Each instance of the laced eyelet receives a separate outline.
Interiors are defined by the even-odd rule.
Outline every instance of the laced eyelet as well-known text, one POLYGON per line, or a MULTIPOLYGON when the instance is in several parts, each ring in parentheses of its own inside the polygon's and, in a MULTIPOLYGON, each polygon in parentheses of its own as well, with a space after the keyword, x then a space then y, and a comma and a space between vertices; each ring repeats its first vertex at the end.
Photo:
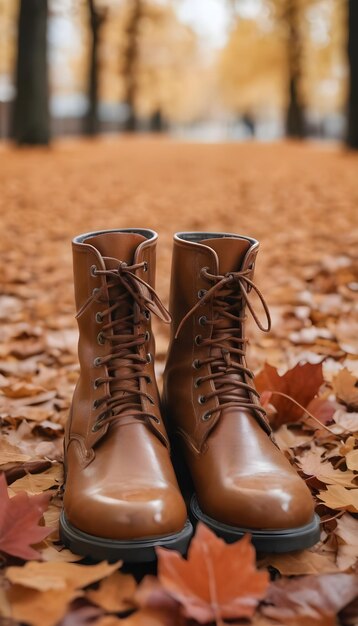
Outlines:
POLYGON ((105 342, 105 338, 102 332, 99 332, 97 336, 97 342, 99 345, 103 345, 105 342))
POLYGON ((94 367, 100 367, 102 365, 102 361, 100 357, 96 357, 93 362, 94 367))
POLYGON ((98 269, 96 265, 92 265, 90 269, 90 273, 92 277, 96 277, 97 275, 97 273, 98 269))
POLYGON ((207 321, 207 317, 205 316, 201 316, 198 321, 201 326, 205 326, 207 321))
POLYGON ((146 376, 146 377, 145 381, 146 379, 147 384, 152 384, 152 380, 150 376, 146 376))
POLYGON ((153 421, 154 419, 155 423, 160 424, 161 421, 158 417, 154 416, 153 417, 153 421))
POLYGON ((192 364, 192 367, 195 369, 200 369, 201 365, 200 361, 197 359, 195 359, 192 364))
POLYGON ((93 385, 95 390, 98 389, 100 383, 99 382, 100 379, 98 378, 97 377, 94 381, 93 385))
POLYGON ((207 266, 202 268, 201 268, 200 272, 200 276, 205 279, 204 272, 210 272, 209 266, 208 268, 207 266))
POLYGON ((199 405, 200 404, 205 404, 206 402, 206 397, 202 395, 201 394, 198 398, 199 405))
POLYGON ((98 288, 94 288, 92 292, 92 296, 94 296, 101 290, 98 288))
POLYGON ((148 270, 148 264, 145 260, 143 267, 143 272, 147 272, 148 270))
POLYGON ((197 388, 199 387, 202 381, 202 379, 200 378, 198 378, 194 380, 194 387, 197 388))
POLYGON ((146 361, 147 363, 151 363, 153 359, 152 355, 150 354, 152 353, 147 353, 146 356, 146 361))
POLYGON ((99 405, 98 400, 94 400, 92 406, 92 407, 95 411, 97 409, 99 405))
POLYGON ((145 336, 145 340, 147 343, 150 339, 150 332, 148 331, 146 331, 145 336))
POLYGON ((99 312, 97 312, 95 316, 95 318, 96 322, 100 324, 101 323, 103 323, 103 318, 101 313, 99 312))
POLYGON ((212 414, 209 412, 204 413, 201 417, 201 420, 205 422, 211 419, 212 414))
POLYGON ((200 289, 197 294, 199 299, 203 298, 207 292, 208 291, 204 289, 200 289))
POLYGON ((98 431, 100 429, 100 425, 97 420, 93 425, 91 429, 94 433, 98 431))
POLYGON ((151 315, 151 314, 149 310, 145 310, 144 313, 145 318, 148 320, 150 319, 151 315))
POLYGON ((196 345, 199 345, 197 346, 201 345, 202 340, 202 336, 201 335, 197 335, 195 338, 195 340, 194 340, 196 345))

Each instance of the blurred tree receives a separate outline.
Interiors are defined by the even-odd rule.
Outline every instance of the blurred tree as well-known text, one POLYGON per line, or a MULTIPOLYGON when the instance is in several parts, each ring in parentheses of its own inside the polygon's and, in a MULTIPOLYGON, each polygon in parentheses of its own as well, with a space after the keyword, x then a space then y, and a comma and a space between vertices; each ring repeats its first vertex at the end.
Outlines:
POLYGON ((20 5, 18 23, 18 42, 16 76, 16 94, 13 121, 13 136, 18 144, 48 144, 50 139, 48 72, 47 59, 47 23, 48 11, 47 0, 20 0, 20 5))
POLYGON ((348 5, 349 9, 348 16, 348 52, 349 70, 350 74, 349 79, 348 114, 347 143, 350 148, 358 149, 358 4, 357 0, 349 0, 348 5))
POLYGON ((125 124, 125 130, 129 132, 135 131, 137 127, 136 102, 137 90, 137 78, 139 55, 139 43, 140 25, 143 14, 143 0, 129 0, 129 7, 125 29, 125 33, 126 41, 123 53, 123 57, 122 74, 125 87, 124 101, 127 108, 127 114, 125 124))
POLYGON ((287 56, 288 66, 288 104, 286 116, 286 133, 288 137, 302 138, 305 134, 304 105, 302 99, 301 90, 303 47, 300 26, 300 19, 299 0, 285 0, 286 4, 284 7, 283 15, 287 22, 288 36, 287 56))
POLYGON ((99 47, 101 28, 105 21, 108 11, 107 7, 96 7, 95 0, 88 0, 88 6, 89 22, 91 34, 90 50, 90 54, 87 89, 88 93, 88 107, 84 121, 84 128, 85 134, 92 135, 97 134, 99 128, 98 111, 99 74, 99 47))

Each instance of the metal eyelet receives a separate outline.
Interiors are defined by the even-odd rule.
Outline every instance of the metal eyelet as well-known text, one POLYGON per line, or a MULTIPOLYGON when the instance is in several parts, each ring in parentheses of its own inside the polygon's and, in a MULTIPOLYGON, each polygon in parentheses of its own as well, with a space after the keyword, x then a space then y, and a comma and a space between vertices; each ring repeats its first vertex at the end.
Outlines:
POLYGON ((148 331, 146 331, 145 336, 145 340, 147 343, 150 339, 150 332, 148 331))
POLYGON ((146 356, 146 361, 147 363, 151 363, 153 359, 152 355, 150 354, 152 353, 147 353, 146 356))
POLYGON ((206 397, 202 395, 198 397, 198 400, 199 404, 205 404, 206 402, 206 397))
POLYGON ((97 336, 97 342, 99 345, 103 345, 105 342, 105 338, 102 332, 99 332, 97 336))
POLYGON ((92 296, 94 296, 101 290, 98 288, 94 288, 92 292, 92 296))
POLYGON ((145 381, 146 379, 147 384, 152 384, 152 380, 150 376, 146 376, 145 381))
POLYGON ((201 326, 205 326, 207 321, 207 317, 205 316, 201 316, 198 321, 201 326))
POLYGON ((145 318, 148 320, 150 320, 151 314, 149 310, 145 310, 144 313, 145 318))
POLYGON ((201 417, 201 420, 205 422, 211 419, 212 414, 209 412, 204 413, 201 417))
POLYGON ((194 380, 194 387, 197 388, 199 387, 202 381, 202 379, 200 378, 198 378, 194 380))
POLYGON ((93 385, 95 390, 98 389, 99 385, 99 380, 101 379, 97 378, 94 381, 93 385))
POLYGON ((155 423, 160 424, 161 422, 161 421, 158 417, 154 416, 153 417, 153 418, 155 422, 155 423))
POLYGON ((197 335, 195 338, 195 340, 194 340, 196 345, 199 345, 197 346, 201 345, 202 340, 202 336, 201 335, 197 335))
POLYGON ((99 405, 98 400, 94 400, 92 406, 92 407, 95 411, 97 409, 99 405))
POLYGON ((96 421, 93 425, 91 429, 94 433, 98 431, 100 427, 100 424, 96 421))
POLYGON ((143 267, 143 272, 147 272, 148 270, 148 264, 145 260, 143 267))
POLYGON ((199 299, 203 298, 207 292, 208 291, 204 289, 200 289, 197 294, 199 299))
POLYGON ((97 275, 97 273, 98 269, 96 265, 92 265, 90 269, 90 273, 92 277, 96 277, 97 275))
POLYGON ((197 359, 195 359, 192 364, 192 367, 197 370, 198 369, 200 369, 201 365, 199 360, 197 359))
POLYGON ((95 316, 95 318, 96 322, 100 324, 101 323, 103 323, 103 318, 101 313, 99 312, 97 312, 95 316))
POLYGON ((102 365, 102 361, 100 357, 96 357, 93 362, 94 367, 100 367, 102 365))

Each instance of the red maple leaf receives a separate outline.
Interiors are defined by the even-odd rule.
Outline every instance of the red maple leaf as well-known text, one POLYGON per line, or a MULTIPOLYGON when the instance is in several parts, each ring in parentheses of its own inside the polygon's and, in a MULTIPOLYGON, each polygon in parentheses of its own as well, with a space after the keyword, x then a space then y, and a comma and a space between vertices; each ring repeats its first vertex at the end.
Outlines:
POLYGON ((157 548, 158 562, 158 579, 167 592, 183 606, 185 616, 203 623, 215 621, 218 625, 223 623, 222 619, 231 619, 252 616, 258 603, 264 596, 268 587, 269 577, 266 571, 257 571, 255 564, 255 551, 248 536, 233 544, 227 544, 220 539, 203 524, 199 523, 186 560, 177 552, 161 548, 157 548))
POLYGON ((0 552, 27 560, 30 559, 39 559, 40 553, 30 546, 40 542, 54 530, 49 528, 37 525, 40 519, 47 508, 51 495, 46 493, 30 496, 25 492, 21 492, 10 499, 8 495, 7 486, 4 474, 0 475, 0 552))
POLYGON ((306 363, 302 365, 298 364, 281 376, 278 373, 277 369, 266 362, 263 369, 257 376, 255 380, 256 386, 258 390, 262 395, 262 402, 271 404, 275 407, 276 412, 271 421, 275 429, 285 423, 297 422, 302 416, 305 409, 317 394, 320 387, 324 381, 322 370, 322 363, 314 364, 306 363))

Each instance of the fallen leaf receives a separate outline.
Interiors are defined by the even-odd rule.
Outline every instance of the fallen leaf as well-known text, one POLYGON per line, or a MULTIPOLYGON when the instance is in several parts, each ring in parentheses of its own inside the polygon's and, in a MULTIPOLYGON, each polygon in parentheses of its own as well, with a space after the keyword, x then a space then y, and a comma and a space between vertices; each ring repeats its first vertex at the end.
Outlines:
POLYGON ((57 463, 52 465, 49 469, 38 474, 28 474, 12 483, 10 488, 12 493, 18 493, 22 491, 26 491, 30 494, 39 494, 55 486, 59 487, 63 481, 63 469, 62 465, 57 463))
POLYGON ((14 585, 7 591, 7 597, 11 607, 11 617, 18 622, 29 624, 32 626, 56 626, 61 619, 66 614, 68 604, 75 598, 82 594, 71 587, 66 587, 59 589, 42 592, 38 591, 18 585, 14 585))
POLYGON ((133 606, 133 597, 136 590, 137 584, 133 576, 129 574, 125 574, 115 571, 101 582, 98 589, 91 589, 87 591, 86 595, 89 600, 103 609, 108 612, 117 613, 127 610, 133 606))
POLYGON ((40 558, 39 552, 30 546, 40 542, 50 534, 51 530, 45 527, 37 525, 48 505, 50 498, 50 494, 42 494, 30 497, 27 493, 21 492, 12 498, 9 498, 5 479, 3 474, 0 477, 0 499, 1 503, 0 514, 0 551, 10 555, 25 559, 36 559, 40 558))
POLYGON ((138 586, 134 595, 134 600, 137 605, 142 608, 161 609, 167 609, 175 612, 179 612, 179 604, 160 583, 157 577, 147 575, 138 586))
POLYGON ((358 472, 358 449, 356 449, 348 452, 345 457, 346 458, 346 462, 348 469, 358 472))
POLYGON ((1 436, 0 443, 0 465, 4 465, 8 463, 23 463, 32 459, 31 455, 23 454, 18 447, 13 445, 7 441, 8 440, 1 436))
POLYGON ((358 520, 348 513, 345 513, 337 522, 337 526, 335 533, 339 538, 338 552, 337 557, 337 565, 342 571, 356 566, 358 558, 358 520))
POLYGON ((339 485, 328 485, 326 490, 318 493, 317 497, 326 504, 329 508, 333 509, 346 510, 350 512, 358 513, 358 489, 346 489, 339 485))
POLYGON ((336 625, 336 614, 353 600, 358 594, 358 576, 342 573, 335 574, 324 574, 320 576, 306 576, 295 579, 282 579, 271 584, 264 602, 270 603, 261 608, 264 615, 274 618, 286 626, 300 623, 299 618, 308 619, 302 624, 313 623, 316 619, 317 626, 336 625))
POLYGON ((273 425, 276 429, 283 424, 299 421, 303 414, 303 410, 287 398, 276 394, 276 392, 288 395, 305 408, 306 408, 316 395, 323 382, 322 363, 314 364, 307 363, 303 365, 298 364, 281 376, 278 373, 277 369, 266 362, 263 369, 256 378, 256 387, 260 393, 266 392, 270 394, 269 401, 274 405, 276 412, 273 417, 273 425))
POLYGON ((81 565, 63 562, 33 562, 28 562, 22 567, 13 566, 6 569, 6 577, 11 583, 43 592, 68 588, 77 589, 85 587, 108 576, 113 572, 120 567, 121 563, 110 564, 103 562, 93 565, 81 565))
POLYGON ((337 399, 341 401, 345 404, 350 408, 354 410, 358 410, 358 381, 346 367, 337 374, 333 380, 332 385, 334 391, 337 397, 337 399))
POLYGON ((321 458, 321 454, 319 450, 313 448, 302 455, 297 461, 298 464, 307 476, 313 476, 323 483, 331 485, 340 485, 351 489, 356 486, 351 482, 358 477, 351 471, 342 471, 333 468, 333 467, 329 461, 325 461, 321 458))
POLYGON ((339 434, 347 432, 358 433, 358 412, 347 412, 343 409, 340 409, 335 412, 333 417, 335 424, 334 426, 330 427, 333 432, 337 432, 339 434))
POLYGON ((275 568, 284 576, 313 575, 336 572, 338 568, 332 559, 326 555, 321 554, 307 550, 292 553, 267 555, 264 559, 259 562, 260 568, 271 566, 275 568))
POLYGON ((219 538, 203 524, 199 523, 188 553, 188 560, 184 559, 179 553, 161 548, 157 548, 158 562, 158 577, 160 582, 170 595, 183 605, 185 615, 202 623, 219 620, 253 616, 258 601, 264 597, 268 584, 268 572, 258 572, 255 567, 255 551, 248 536, 233 544, 227 544, 219 538))

